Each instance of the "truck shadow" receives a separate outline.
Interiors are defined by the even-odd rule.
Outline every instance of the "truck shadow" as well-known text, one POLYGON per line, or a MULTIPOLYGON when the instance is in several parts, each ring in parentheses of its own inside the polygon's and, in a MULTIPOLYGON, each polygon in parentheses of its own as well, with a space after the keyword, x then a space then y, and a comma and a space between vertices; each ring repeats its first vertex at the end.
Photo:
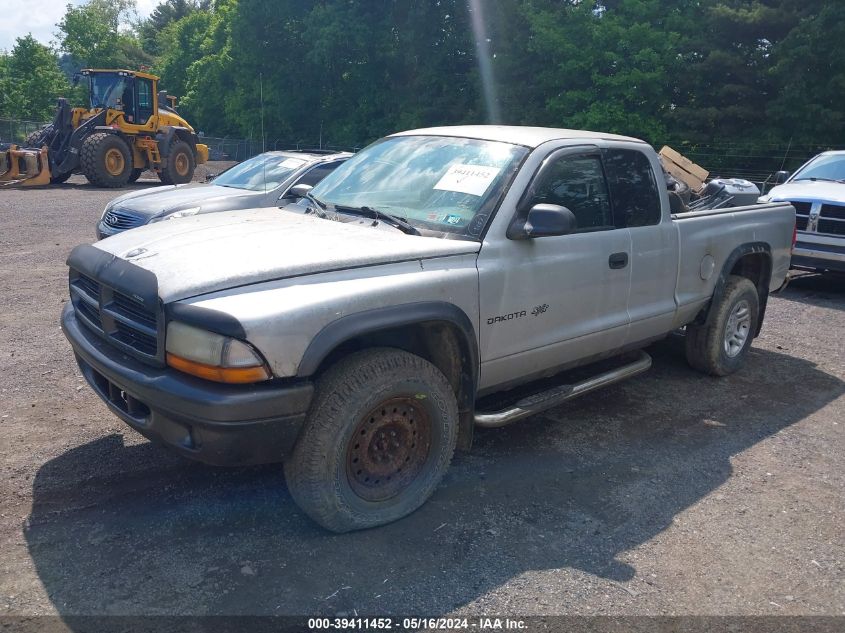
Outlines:
POLYGON ((146 442, 125 447, 121 436, 111 435, 69 451, 42 466, 34 481, 32 512, 24 533, 39 577, 60 615, 82 614, 443 614, 467 603, 530 570, 573 568, 621 583, 636 576, 637 569, 617 559, 623 552, 653 538, 671 524, 675 516, 717 489, 732 476, 731 457, 799 421, 845 393, 844 382, 803 360, 755 348, 745 370, 725 380, 703 377, 686 368, 676 338, 654 346, 655 367, 648 374, 504 429, 479 432, 472 453, 457 456, 447 477, 432 499, 413 515, 383 528, 342 535, 329 534, 312 523, 293 504, 278 466, 231 470, 216 469, 188 462, 146 442))
POLYGON ((822 274, 812 273, 796 273, 792 270, 794 276, 785 290, 777 295, 778 298, 811 306, 839 310, 845 310, 845 274, 837 273, 826 273, 822 274))

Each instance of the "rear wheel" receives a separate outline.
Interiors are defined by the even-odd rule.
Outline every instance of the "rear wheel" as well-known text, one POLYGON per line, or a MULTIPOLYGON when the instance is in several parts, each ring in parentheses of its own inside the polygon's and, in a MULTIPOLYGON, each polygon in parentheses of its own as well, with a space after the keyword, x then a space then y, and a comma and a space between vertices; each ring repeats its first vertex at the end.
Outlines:
POLYGON ((397 349, 379 348, 355 353, 337 363, 320 378, 305 426, 290 458, 284 465, 288 487, 295 501, 310 517, 329 530, 343 532, 385 524, 403 517, 417 509, 432 493, 448 468, 457 440, 458 416, 456 398, 445 376, 429 362, 415 355, 397 349))
POLYGON ((113 188, 124 186, 129 180, 133 168, 132 158, 129 146, 124 140, 115 134, 105 133, 94 133, 83 142, 80 152, 80 164, 82 172, 91 183, 98 186, 113 188))
POLYGON ((195 165, 195 159, 190 146, 185 141, 177 140, 171 143, 165 163, 159 171, 159 177, 162 183, 167 184, 182 184, 191 182, 194 173, 195 165))
POLYGON ((30 133, 25 139, 23 147, 30 148, 36 148, 40 149, 41 145, 37 145, 38 140, 47 129, 52 127, 51 125, 47 125, 34 132, 30 133))
POLYGON ((729 276, 719 303, 711 308, 715 312, 707 325, 688 325, 686 329, 686 354, 689 364, 697 370, 716 376, 725 376, 738 370, 743 363, 753 340, 757 327, 759 315, 759 299, 756 287, 749 279, 737 276, 729 276))

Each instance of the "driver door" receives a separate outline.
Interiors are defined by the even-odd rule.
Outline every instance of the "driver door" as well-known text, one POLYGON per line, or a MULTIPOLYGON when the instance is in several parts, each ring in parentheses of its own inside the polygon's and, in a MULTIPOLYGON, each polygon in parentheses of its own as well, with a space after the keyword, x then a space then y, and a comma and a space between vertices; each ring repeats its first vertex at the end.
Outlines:
POLYGON ((621 347, 624 342, 629 322, 627 307, 630 280, 631 239, 629 229, 616 228, 600 149, 590 146, 560 149, 546 158, 518 206, 523 213, 535 204, 548 203, 564 206, 572 211, 577 221, 577 232, 567 235, 518 240, 488 236, 478 258, 481 313, 480 317, 481 389, 491 388, 550 373, 563 365, 621 347))

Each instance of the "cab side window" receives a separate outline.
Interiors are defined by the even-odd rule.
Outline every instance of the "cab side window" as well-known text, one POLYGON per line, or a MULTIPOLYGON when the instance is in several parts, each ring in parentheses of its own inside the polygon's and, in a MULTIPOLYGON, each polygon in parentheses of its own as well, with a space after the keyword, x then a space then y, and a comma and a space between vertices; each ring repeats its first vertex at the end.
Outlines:
POLYGON ((530 206, 542 203, 554 204, 568 208, 574 214, 577 221, 577 232, 584 232, 615 229, 609 195, 601 160, 599 156, 571 155, 562 157, 544 171, 539 180, 533 187, 534 193, 530 206))
POLYGON ((295 184, 306 184, 312 186, 314 186, 331 173, 335 169, 342 164, 342 161, 337 161, 335 162, 319 164, 311 169, 299 178, 295 184))
POLYGON ((624 149, 607 149, 604 155, 613 206, 619 228, 631 228, 659 224, 661 217, 661 201, 655 180, 654 171, 648 158, 640 151, 624 149))
POLYGON ((137 118, 135 123, 139 125, 145 124, 153 113, 153 95, 152 80, 136 77, 137 103, 137 118))

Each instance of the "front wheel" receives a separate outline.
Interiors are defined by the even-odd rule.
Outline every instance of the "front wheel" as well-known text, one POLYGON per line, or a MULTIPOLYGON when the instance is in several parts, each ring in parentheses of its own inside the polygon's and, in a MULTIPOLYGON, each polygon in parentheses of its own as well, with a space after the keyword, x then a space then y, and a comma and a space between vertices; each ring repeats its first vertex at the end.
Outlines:
POLYGON ((685 346, 687 359, 690 365, 697 370, 716 376, 725 376, 737 371, 744 362, 757 329, 759 314, 759 299, 756 287, 749 279, 737 276, 729 276, 719 303, 710 308, 716 311, 707 325, 687 325, 685 346))
POLYGON ((165 184, 183 184, 191 182, 195 168, 195 159, 190 145, 184 141, 177 140, 171 143, 168 154, 159 172, 160 181, 165 184))
POLYGON ((102 187, 114 188, 121 187, 127 184, 132 170, 132 154, 128 145, 122 138, 115 134, 100 132, 92 134, 85 139, 80 150, 80 165, 83 173, 90 183, 102 187))
POLYGON ((428 499, 448 469, 457 440, 458 413, 455 395, 445 376, 432 364, 420 357, 397 349, 378 348, 354 353, 333 366, 318 380, 314 399, 304 427, 291 456, 284 465, 288 487, 295 501, 311 518, 329 530, 343 532, 386 524, 408 515, 428 499))

